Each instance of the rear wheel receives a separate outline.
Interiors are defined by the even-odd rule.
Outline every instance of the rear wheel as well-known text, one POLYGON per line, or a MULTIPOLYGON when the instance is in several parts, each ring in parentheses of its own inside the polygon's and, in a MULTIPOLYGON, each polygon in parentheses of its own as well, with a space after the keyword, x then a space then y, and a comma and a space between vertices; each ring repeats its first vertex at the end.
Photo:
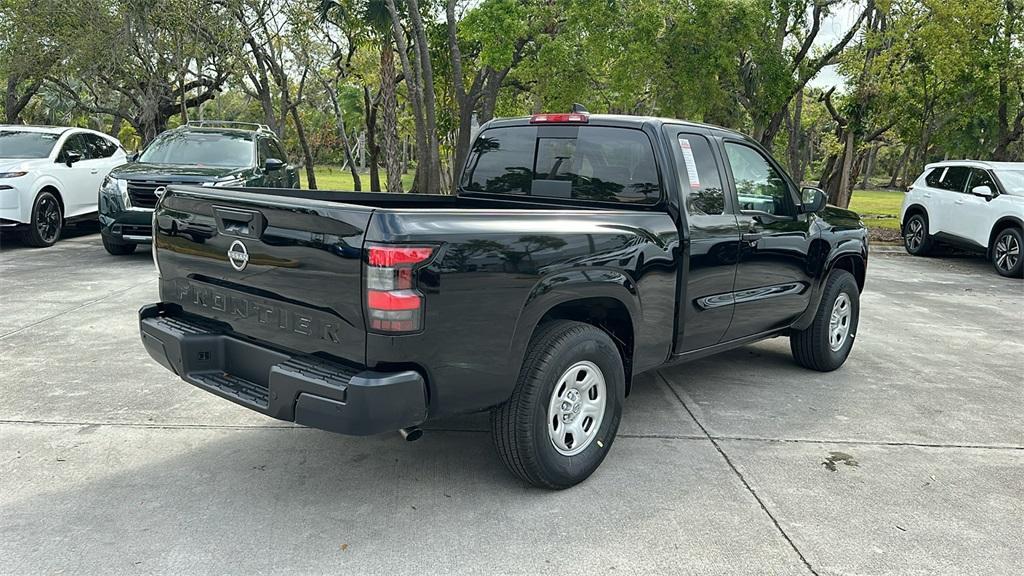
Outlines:
POLYGON ((137 244, 133 243, 118 243, 111 240, 104 236, 102 236, 102 242, 105 249, 110 255, 120 256, 132 254, 136 250, 137 244))
POLYGON ((998 273, 1004 276, 1018 278, 1024 276, 1024 258, 1022 252, 1024 245, 1021 229, 1011 227, 1003 230, 996 236, 992 251, 992 257, 993 263, 998 273))
POLYGON ((30 225, 24 236, 25 242, 31 246, 38 247, 46 247, 54 245, 60 237, 64 225, 62 209, 59 202, 54 194, 48 191, 43 191, 36 198, 32 210, 30 225))
POLYGON ((620 422, 625 386, 624 368, 618 348, 605 332, 589 324, 559 320, 542 325, 530 343, 515 390, 509 400, 491 412, 492 433, 500 459, 513 474, 538 487, 560 489, 570 487, 588 478, 601 464, 612 444, 620 422))
POLYGON ((825 372, 834 370, 842 366, 852 349, 859 322, 859 290, 855 278, 846 270, 834 270, 828 278, 814 319, 809 327, 800 331, 794 331, 790 336, 792 354, 797 363, 806 368, 825 372))
POLYGON ((927 255, 931 251, 933 242, 928 233, 928 228, 927 217, 923 214, 917 213, 908 218, 903 229, 903 236, 905 248, 910 255, 921 256, 927 255))

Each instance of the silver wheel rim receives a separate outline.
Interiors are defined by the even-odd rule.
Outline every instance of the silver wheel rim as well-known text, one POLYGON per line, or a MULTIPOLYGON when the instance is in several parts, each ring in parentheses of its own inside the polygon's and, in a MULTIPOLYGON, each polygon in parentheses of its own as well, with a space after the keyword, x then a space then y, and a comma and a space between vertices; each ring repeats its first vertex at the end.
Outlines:
POLYGON ((830 350, 837 351, 843 347, 848 337, 852 315, 852 304, 848 295, 843 291, 836 299, 834 303, 830 319, 829 340, 830 350))
POLYGON ((998 240, 995 247, 995 264, 1001 270, 1008 272, 1014 269, 1020 257, 1021 247, 1015 236, 1008 233, 1001 236, 998 240))
POLYGON ((607 399, 607 389, 605 379, 601 371, 593 362, 581 361, 570 367, 558 380, 552 392, 547 415, 547 427, 550 439, 557 452, 565 456, 572 456, 578 454, 587 448, 595 438, 603 420, 607 399))
POLYGON ((922 220, 918 218, 914 218, 907 224, 907 231, 905 237, 905 241, 907 246, 910 250, 915 251, 922 245, 924 238, 924 226, 922 220))

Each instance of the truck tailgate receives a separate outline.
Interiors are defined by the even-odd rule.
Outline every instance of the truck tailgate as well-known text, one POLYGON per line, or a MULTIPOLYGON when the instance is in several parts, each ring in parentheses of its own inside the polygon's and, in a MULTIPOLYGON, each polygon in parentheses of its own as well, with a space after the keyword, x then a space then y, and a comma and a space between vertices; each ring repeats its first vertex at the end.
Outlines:
POLYGON ((362 365, 365 360, 365 333, 362 302, 362 252, 364 232, 374 211, 369 207, 260 193, 171 185, 154 213, 154 254, 161 274, 160 291, 162 302, 179 305, 184 312, 227 324, 238 335, 304 353, 325 355, 362 365))

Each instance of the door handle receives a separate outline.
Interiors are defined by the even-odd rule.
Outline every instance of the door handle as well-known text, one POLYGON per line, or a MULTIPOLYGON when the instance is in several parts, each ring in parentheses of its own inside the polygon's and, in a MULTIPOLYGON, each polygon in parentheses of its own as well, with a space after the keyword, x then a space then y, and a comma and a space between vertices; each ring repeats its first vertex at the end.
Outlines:
POLYGON ((926 198, 930 198, 931 196, 931 194, 922 194, 922 197, 926 198))
POLYGON ((957 204, 964 204, 965 201, 963 199, 959 199, 954 202, 957 204))
POLYGON ((750 232, 742 234, 741 239, 746 242, 755 243, 762 238, 763 234, 759 232, 750 232))
POLYGON ((91 174, 97 174, 99 171, 99 169, 97 168, 95 168, 90 171, 91 174))

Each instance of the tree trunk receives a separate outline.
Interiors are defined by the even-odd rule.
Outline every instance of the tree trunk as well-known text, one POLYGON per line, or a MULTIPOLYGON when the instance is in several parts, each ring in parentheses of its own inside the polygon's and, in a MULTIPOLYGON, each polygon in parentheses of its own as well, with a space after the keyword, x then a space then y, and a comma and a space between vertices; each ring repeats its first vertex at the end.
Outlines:
POLYGON ((379 151, 376 141, 377 105, 375 99, 371 99, 369 88, 364 85, 364 115, 366 127, 366 145, 368 156, 368 160, 370 180, 370 191, 377 192, 381 191, 380 184, 378 162, 378 155, 379 151))
POLYGON ((876 160, 880 145, 878 142, 874 142, 869 150, 867 158, 864 167, 862 178, 860 185, 860 189, 867 189, 869 185, 869 180, 873 175, 875 168, 876 160))
POLYGON ((392 31, 397 46, 400 59, 413 110, 413 117, 416 131, 417 163, 414 190, 421 193, 427 192, 429 183, 428 168, 423 160, 428 147, 427 132, 424 111, 423 95, 420 87, 421 83, 412 63, 410 62, 404 27, 402 26, 399 13, 394 0, 385 0, 392 20, 392 31))
POLYGON ((797 94, 794 99, 793 112, 791 118, 787 116, 789 123, 789 132, 788 155, 790 175, 799 183, 803 181, 804 175, 802 170, 801 155, 801 148, 803 144, 803 133, 801 125, 803 94, 802 88, 797 94))
POLYGON ((351 145, 347 135, 343 114, 334 87, 321 77, 321 81, 324 87, 332 106, 335 117, 335 123, 338 136, 344 150, 344 155, 346 163, 349 167, 353 179, 354 191, 361 191, 361 181, 356 164, 351 152, 351 145))
POLYGON ((389 193, 402 193, 403 189, 401 180, 402 172, 398 146, 397 119, 397 107, 394 58, 390 37, 386 36, 381 45, 380 64, 382 129, 383 151, 387 177, 386 188, 389 193))
POLYGON ((421 88, 423 95, 423 104, 427 142, 427 149, 424 155, 428 165, 428 176, 427 189, 423 192, 435 194, 440 193, 440 155, 436 116, 436 100, 434 86, 433 70, 422 17, 420 13, 418 0, 408 0, 409 17, 413 27, 418 66, 421 81, 421 88))
POLYGON ((305 168, 307 176, 307 184, 309 189, 317 190, 317 186, 314 168, 314 162, 299 114, 296 106, 291 106, 290 110, 293 121, 295 125, 297 137, 304 156, 305 168))
POLYGON ((904 166, 908 161, 912 148, 910 145, 906 145, 903 152, 899 158, 891 174, 891 177, 887 188, 896 188, 898 179, 904 166))

